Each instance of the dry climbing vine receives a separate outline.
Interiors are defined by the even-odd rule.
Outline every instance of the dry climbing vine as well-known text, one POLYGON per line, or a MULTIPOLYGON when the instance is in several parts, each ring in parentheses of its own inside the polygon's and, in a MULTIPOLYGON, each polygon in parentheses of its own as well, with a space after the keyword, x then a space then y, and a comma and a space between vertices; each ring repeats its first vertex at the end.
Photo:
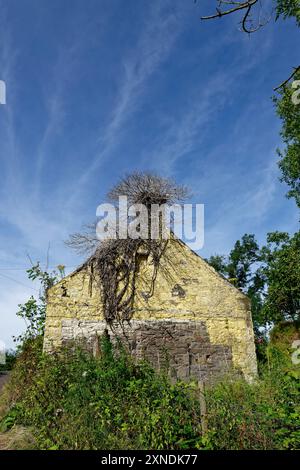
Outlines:
POLYGON ((145 294, 149 299, 153 293, 156 276, 162 254, 167 244, 167 241, 153 241, 151 244, 142 240, 132 240, 115 240, 104 243, 101 246, 90 259, 89 263, 92 267, 92 272, 96 272, 102 294, 102 298, 104 309, 104 316, 107 322, 111 325, 115 322, 121 324, 132 319, 134 308, 134 302, 136 287, 136 283, 139 273, 141 259, 145 257, 150 257, 153 264, 153 273, 149 287, 149 291, 145 294))
POLYGON ((146 258, 153 264, 153 273, 149 285, 149 291, 143 294, 149 299, 153 294, 156 277, 160 264, 161 258, 168 244, 168 240, 162 239, 152 240, 150 236, 151 230, 151 218, 150 211, 152 204, 171 204, 183 201, 187 196, 187 189, 183 186, 179 186, 170 179, 147 173, 134 173, 123 178, 108 194, 108 199, 116 203, 120 196, 127 196, 129 205, 138 204, 144 204, 148 212, 148 225, 149 235, 148 239, 113 239, 100 242, 96 236, 95 225, 88 226, 88 231, 73 234, 67 242, 69 246, 81 253, 92 253, 84 265, 90 267, 91 274, 98 283, 101 290, 105 319, 110 326, 115 322, 122 324, 131 320, 133 315, 137 280, 140 269, 141 260, 146 258))

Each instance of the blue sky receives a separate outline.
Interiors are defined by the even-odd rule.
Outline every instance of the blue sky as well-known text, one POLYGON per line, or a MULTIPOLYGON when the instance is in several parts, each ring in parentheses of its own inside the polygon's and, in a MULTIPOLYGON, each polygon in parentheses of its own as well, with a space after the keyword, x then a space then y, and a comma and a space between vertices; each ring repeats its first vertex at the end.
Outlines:
POLYGON ((0 80, 6 80, 8 104, 0 106, 0 339, 11 347, 11 336, 21 331, 24 325, 15 315, 18 303, 37 293, 38 286, 30 284, 24 271, 29 265, 28 256, 44 263, 49 243, 50 267, 65 263, 69 272, 82 261, 65 247, 63 241, 83 224, 94 220, 96 207, 105 200, 105 193, 124 173, 136 170, 152 170, 171 177, 191 188, 194 202, 205 204, 205 243, 201 256, 227 252, 244 233, 255 233, 260 242, 264 242, 266 233, 273 230, 294 231, 298 229, 298 214, 294 202, 284 197, 287 188, 278 179, 276 148, 281 145, 279 134, 280 125, 271 100, 273 87, 280 83, 299 62, 299 32, 292 21, 270 23, 250 37, 238 31, 238 17, 228 17, 222 21, 200 22, 200 14, 212 11, 213 1, 171 0, 0 0, 0 80))

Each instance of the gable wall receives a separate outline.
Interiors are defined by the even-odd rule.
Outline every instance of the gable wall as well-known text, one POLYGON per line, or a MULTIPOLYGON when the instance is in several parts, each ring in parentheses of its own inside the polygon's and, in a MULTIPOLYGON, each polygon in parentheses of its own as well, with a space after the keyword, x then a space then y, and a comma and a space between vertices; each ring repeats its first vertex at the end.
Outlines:
MULTIPOLYGON (((141 263, 137 285, 132 331, 139 330, 140 338, 149 337, 148 326, 141 331, 141 325, 133 322, 157 322, 162 325, 167 323, 173 331, 179 332, 178 328, 173 327, 174 322, 186 324, 188 331, 192 323, 196 329, 204 326, 210 345, 225 348, 222 354, 232 361, 233 366, 240 371, 250 381, 256 374, 256 360, 249 300, 244 295, 216 273, 210 266, 181 243, 172 241, 168 245, 156 277, 153 295, 147 299, 153 273, 153 266, 150 260, 145 260, 141 263), (229 347, 230 353, 228 357, 225 352, 229 347)), ((89 339, 102 332, 106 326, 103 320, 101 299, 96 280, 91 282, 90 272, 86 268, 66 278, 49 290, 45 339, 45 349, 49 350, 60 345, 66 339, 83 337, 89 339)), ((195 343, 188 332, 184 340, 188 348, 195 343)), ((182 355, 183 330, 181 325, 178 339, 181 343, 180 350, 182 355)), ((202 349, 201 362, 205 356, 212 357, 202 349)), ((218 369, 224 367, 224 363, 218 359, 218 369)), ((151 334, 153 338, 157 337, 157 332, 151 334)))

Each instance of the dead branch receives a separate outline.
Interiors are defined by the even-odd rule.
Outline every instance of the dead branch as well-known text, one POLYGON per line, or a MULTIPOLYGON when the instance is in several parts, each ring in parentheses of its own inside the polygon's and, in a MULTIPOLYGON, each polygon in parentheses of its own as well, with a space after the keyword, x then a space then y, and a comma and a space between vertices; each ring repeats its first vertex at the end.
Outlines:
POLYGON ((256 32, 268 22, 268 20, 261 22, 260 17, 256 25, 257 26, 253 26, 252 13, 254 8, 261 0, 250 0, 242 2, 234 1, 218 0, 218 7, 216 7, 216 13, 208 16, 202 16, 200 20, 209 20, 223 17, 240 11, 244 11, 244 13, 241 22, 241 27, 243 32, 250 34, 256 32), (223 5, 229 5, 233 8, 222 9, 223 5))
MULTIPOLYGON (((216 13, 208 16, 202 16, 200 20, 210 20, 218 18, 239 12, 243 10, 243 16, 241 20, 241 30, 246 33, 250 34, 255 32, 265 25, 270 21, 272 14, 266 19, 261 19, 261 10, 255 24, 252 15, 253 11, 256 6, 260 5, 260 11, 262 8, 262 4, 261 0, 234 1, 228 0, 218 0, 217 2, 216 13), (223 7, 226 5, 230 7, 230 8, 223 7)), ((285 80, 281 84, 274 88, 274 91, 277 91, 282 88, 286 86, 294 77, 300 69, 300 65, 294 68, 292 74, 285 80)), ((195 4, 198 0, 194 0, 195 4)))
POLYGON ((274 91, 276 91, 286 86, 295 76, 300 70, 300 66, 296 67, 294 67, 293 70, 292 74, 285 80, 279 85, 275 88, 274 87, 274 91))

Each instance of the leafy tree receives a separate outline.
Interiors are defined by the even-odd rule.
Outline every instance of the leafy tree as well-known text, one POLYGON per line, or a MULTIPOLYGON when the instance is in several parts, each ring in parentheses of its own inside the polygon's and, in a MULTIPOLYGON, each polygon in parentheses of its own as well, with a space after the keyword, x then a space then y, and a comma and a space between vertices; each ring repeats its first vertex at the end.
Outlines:
POLYGON ((240 289, 251 299, 252 309, 252 316, 254 321, 254 325, 256 329, 264 323, 261 313, 262 309, 263 299, 262 294, 264 289, 265 281, 263 273, 258 268, 260 260, 260 251, 259 246, 253 234, 245 234, 242 238, 236 242, 228 257, 220 255, 211 256, 207 261, 213 267, 231 283, 240 289))
POLYGON ((210 257, 207 261, 213 267, 221 274, 227 278, 230 282, 242 290, 247 292, 251 285, 253 280, 253 274, 251 270, 252 265, 260 259, 259 251, 259 247, 254 235, 252 234, 245 234, 242 238, 236 242, 228 257, 221 255, 215 255, 210 257))
POLYGON ((225 277, 227 276, 227 260, 225 256, 223 255, 213 255, 207 260, 206 260, 217 272, 225 277))
POLYGON ((263 308, 263 310, 266 321, 278 323, 283 320, 299 320, 300 308, 300 232, 295 233, 291 238, 287 233, 281 232, 268 233, 267 240, 268 244, 261 249, 262 259, 264 265, 262 269, 265 276, 267 287, 263 308))
POLYGON ((206 261, 233 284, 240 289, 251 299, 253 320, 256 333, 260 332, 260 327, 286 320, 299 321, 300 309, 300 231, 290 237, 288 233, 280 232, 272 232, 267 235, 267 244, 260 249, 253 235, 245 234, 235 245, 228 257, 217 255, 213 256, 206 261))
POLYGON ((231 282, 239 288, 250 298, 252 315, 256 334, 259 335, 259 328, 264 325, 265 321, 262 312, 265 283, 265 276, 261 268, 260 260, 261 260, 260 248, 253 234, 245 234, 242 239, 237 241, 229 255, 227 267, 228 279, 231 282))
POLYGON ((38 298, 38 300, 32 296, 23 304, 19 304, 19 311, 17 312, 17 316, 25 320, 26 326, 26 331, 19 336, 14 338, 15 342, 20 343, 21 348, 26 341, 34 338, 40 335, 43 335, 44 331, 46 315, 46 310, 47 292, 50 287, 52 287, 59 278, 59 274, 62 278, 64 274, 64 266, 58 266, 58 273, 54 271, 50 273, 41 269, 39 262, 27 270, 28 278, 33 281, 37 280, 40 281, 41 286, 38 298))
POLYGON ((289 17, 295 17, 298 26, 300 26, 300 1, 298 0, 277 0, 276 3, 276 12, 277 14, 276 19, 280 17, 281 16, 285 19, 289 17))
MULTIPOLYGON (((275 97, 274 100, 276 106, 277 112, 283 123, 281 135, 286 146, 284 150, 277 150, 280 157, 279 166, 282 173, 281 180, 285 182, 290 188, 287 194, 287 197, 294 198, 299 208, 300 206, 300 104, 295 104, 292 99, 295 89, 291 87, 285 87, 279 92, 279 97, 275 97)), ((295 77, 296 79, 300 80, 300 71, 295 77)))
POLYGON ((251 268, 253 264, 258 260, 259 256, 259 247, 257 243, 253 234, 246 234, 242 237, 241 242, 239 239, 235 244, 233 249, 229 255, 229 261, 226 269, 230 280, 232 280, 235 285, 240 288, 247 292, 249 288, 252 283, 252 275, 251 268))

